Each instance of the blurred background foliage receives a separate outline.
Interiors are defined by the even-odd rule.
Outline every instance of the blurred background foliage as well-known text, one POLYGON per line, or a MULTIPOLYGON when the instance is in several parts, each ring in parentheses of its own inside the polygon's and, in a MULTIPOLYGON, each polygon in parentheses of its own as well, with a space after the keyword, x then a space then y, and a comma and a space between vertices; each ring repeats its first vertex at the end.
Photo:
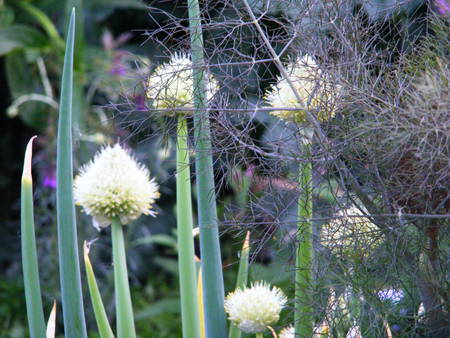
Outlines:
MULTIPOLYGON (((86 162, 101 144, 120 140, 131 147, 139 160, 146 164, 162 186, 157 218, 142 217, 127 227, 128 262, 138 334, 143 337, 179 337, 181 332, 176 255, 175 216, 174 142, 169 131, 174 122, 149 115, 145 99, 145 80, 151 70, 172 51, 189 48, 186 1, 82 0, 0 0, 0 130, 0 189, 0 337, 23 337, 27 335, 20 261, 19 218, 19 182, 23 151, 30 136, 38 134, 34 167, 36 228, 38 239, 39 260, 45 310, 49 312, 53 299, 59 299, 55 206, 55 146, 57 111, 67 9, 76 6, 82 14, 79 18, 84 31, 78 38, 75 69, 78 92, 74 101, 77 123, 74 135, 77 155, 76 167, 86 162)), ((230 149, 221 144, 222 130, 228 123, 243 133, 250 119, 252 126, 246 137, 263 149, 276 149, 282 156, 298 150, 294 132, 268 114, 243 114, 233 114, 218 120, 225 124, 214 129, 219 216, 222 223, 222 251, 226 292, 234 289, 239 251, 246 229, 252 230, 251 280, 263 279, 280 287, 292 298, 294 232, 296 217, 296 187, 291 184, 296 178, 291 173, 296 164, 260 156, 247 149, 230 149), (291 132, 292 140, 277 146, 277 139, 287 140, 291 132)), ((367 31, 365 48, 385 62, 371 64, 370 71, 378 74, 394 68, 376 68, 380 65, 407 65, 401 70, 413 75, 425 63, 416 61, 432 49, 441 54, 447 38, 441 24, 430 19, 437 13, 448 16, 444 6, 448 2, 415 0, 398 2, 394 0, 315 1, 273 1, 251 0, 251 4, 278 53, 289 45, 288 54, 295 55, 300 49, 298 39, 290 40, 299 24, 310 36, 321 36, 306 43, 327 46, 326 58, 338 58, 333 27, 319 24, 322 12, 334 3, 338 19, 350 16, 367 31), (309 10, 307 18, 295 21, 309 10), (414 55, 405 61, 405 55, 414 55)), ((317 320, 327 315, 331 297, 339 305, 332 308, 340 319, 333 329, 333 336, 342 337, 355 323, 354 318, 364 318, 359 322, 368 337, 386 336, 383 320, 389 321, 394 336, 404 337, 425 335, 418 324, 417 313, 421 300, 410 274, 385 279, 384 273, 392 260, 392 243, 384 239, 373 254, 338 258, 320 244, 320 230, 327 220, 315 224, 315 247, 320 254, 317 264, 317 320), (403 297, 381 296, 376 291, 384 288, 402 290, 403 297), (354 281, 352 290, 348 290, 348 279, 354 281)), ((250 67, 239 65, 223 67, 228 63, 242 61, 241 56, 248 55, 258 59, 267 59, 270 55, 261 47, 257 34, 247 24, 231 30, 227 23, 247 19, 240 1, 203 1, 206 51, 212 71, 222 85, 220 94, 228 108, 252 109, 258 105, 264 92, 278 74, 274 63, 259 63, 250 67), (208 27, 212 21, 225 24, 208 27), (230 37, 225 43, 221 39, 228 33, 230 37), (217 53, 219 39, 221 51, 217 53)), ((107 311, 112 321, 114 312, 110 238, 108 229, 97 232, 87 217, 79 214, 79 239, 93 242, 90 255, 107 311)), ((338 176, 331 171, 326 180, 315 177, 315 216, 329 216, 337 208, 348 205, 337 185, 338 176)), ((356 143, 341 154, 359 178, 366 176, 364 161, 351 155, 376 153, 377 149, 365 149, 363 144, 356 143)), ((345 133, 354 131, 362 124, 357 110, 348 113, 350 121, 338 114, 336 119, 344 119, 339 128, 326 130, 337 141, 345 133)), ((97 337, 89 298, 86 293, 85 304, 90 337, 97 337)), ((411 231, 406 239, 419 247, 424 240, 419 231, 411 231)), ((290 324, 291 307, 283 313, 279 327, 290 324)), ((378 119, 365 127, 376 129, 378 119)), ((61 332, 61 314, 59 306, 58 318, 61 332)), ((448 53, 441 56, 444 63, 448 53)))

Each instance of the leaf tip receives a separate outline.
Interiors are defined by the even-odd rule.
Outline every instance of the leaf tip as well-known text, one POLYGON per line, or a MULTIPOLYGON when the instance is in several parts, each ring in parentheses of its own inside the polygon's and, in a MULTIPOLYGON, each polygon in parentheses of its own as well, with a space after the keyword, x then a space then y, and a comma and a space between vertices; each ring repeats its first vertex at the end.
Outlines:
POLYGON ((247 231, 245 239, 243 245, 242 250, 245 251, 245 250, 248 251, 250 247, 250 231, 247 231))
POLYGON ((29 141, 27 145, 25 153, 23 170, 22 181, 25 181, 31 183, 32 181, 32 172, 31 168, 32 166, 32 147, 34 139, 38 136, 33 136, 29 141))

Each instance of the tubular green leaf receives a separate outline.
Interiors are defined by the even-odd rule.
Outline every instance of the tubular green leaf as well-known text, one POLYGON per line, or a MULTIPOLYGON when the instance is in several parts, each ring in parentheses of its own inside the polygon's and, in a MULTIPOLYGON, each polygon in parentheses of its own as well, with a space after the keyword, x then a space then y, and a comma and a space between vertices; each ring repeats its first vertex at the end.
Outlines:
MULTIPOLYGON (((312 163, 309 161, 301 165, 300 172, 300 182, 301 191, 298 203, 298 215, 299 219, 297 233, 297 239, 298 245, 296 257, 295 292, 295 310, 294 319, 295 333, 301 337, 311 337, 313 334, 313 321, 311 301, 312 262, 312 224, 310 220, 312 217, 312 175, 312 163)), ((310 152, 310 145, 305 145, 307 154, 310 152)))
MULTIPOLYGON (((249 259, 250 243, 250 232, 247 232, 241 252, 238 273, 236 285, 236 289, 240 288, 241 290, 247 286, 248 278, 249 259)), ((242 333, 241 330, 231 323, 229 333, 229 338, 240 338, 242 333)))
POLYGON ((72 103, 73 69, 74 35, 75 12, 72 11, 67 37, 62 78, 57 141, 57 217, 61 291, 65 336, 82 338, 87 337, 83 303, 79 261, 75 212, 73 197, 73 170, 72 147, 72 103))
POLYGON ((191 193, 188 144, 187 145, 188 134, 187 121, 181 114, 178 118, 177 151, 177 172, 176 176, 177 198, 177 218, 178 240, 178 256, 180 287, 181 301, 182 325, 183 337, 190 337, 195 338, 200 337, 199 314, 197 298, 197 283, 195 262, 194 241, 192 234, 193 228, 191 193))
POLYGON ((88 281, 89 290, 99 334, 101 338, 113 338, 114 335, 110 326, 108 320, 99 289, 97 285, 95 276, 89 257, 89 249, 86 242, 84 242, 84 259, 86 272, 86 276, 88 281))
POLYGON ((194 104, 196 109, 194 116, 196 154, 197 202, 199 218, 201 255, 206 333, 206 337, 223 338, 227 337, 226 317, 224 307, 224 289, 221 256, 217 218, 215 187, 213 169, 211 140, 210 133, 209 114, 206 108, 206 86, 204 72, 203 44, 200 11, 198 0, 188 0, 189 23, 190 29, 192 62, 194 67, 193 72, 193 78, 194 104))
POLYGON ((112 219, 111 231, 113 250, 114 280, 115 288, 116 315, 117 333, 117 338, 132 338, 136 337, 134 321, 131 298, 127 271, 125 246, 123 232, 123 227, 118 218, 116 217, 112 219))
POLYGON ((22 264, 25 294, 29 329, 31 337, 38 338, 45 337, 46 328, 43 310, 39 277, 35 233, 32 180, 31 172, 32 154, 32 143, 35 137, 32 137, 28 143, 25 154, 22 180, 21 187, 21 236, 22 264))

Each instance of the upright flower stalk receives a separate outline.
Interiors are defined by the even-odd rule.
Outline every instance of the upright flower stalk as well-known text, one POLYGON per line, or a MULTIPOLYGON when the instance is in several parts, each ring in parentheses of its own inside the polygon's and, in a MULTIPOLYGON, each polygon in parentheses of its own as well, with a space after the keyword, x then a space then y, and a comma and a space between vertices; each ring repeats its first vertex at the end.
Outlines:
MULTIPOLYGON (((163 114, 170 117, 174 116, 178 119, 177 132, 177 172, 176 176, 177 196, 177 217, 179 270, 183 337, 200 337, 203 331, 204 323, 199 324, 201 310, 197 298, 197 281, 194 252, 194 242, 192 234, 193 224, 190 173, 187 119, 192 115, 192 111, 183 109, 193 107, 194 93, 193 65, 189 56, 183 53, 174 53, 169 61, 158 66, 150 76, 147 83, 147 96, 152 102, 152 106, 156 109, 166 109, 163 114)), ((212 76, 208 76, 206 97, 211 97, 217 89, 217 84, 212 76)))
POLYGON ((79 262, 75 210, 73 200, 73 170, 72 147, 72 99, 73 77, 73 61, 75 33, 75 11, 72 10, 67 37, 61 87, 61 95, 59 113, 57 144, 57 209, 58 241, 60 269, 61 294, 65 333, 66 337, 87 337, 86 326, 85 322, 79 262))
POLYGON ((307 160, 299 165, 299 180, 300 192, 298 204, 297 245, 296 255, 294 328, 296 333, 303 337, 311 337, 313 333, 312 276, 313 245, 312 240, 312 224, 311 220, 313 211, 312 196, 313 191, 312 180, 312 170, 311 153, 311 145, 313 141, 313 134, 308 123, 308 110, 316 111, 316 120, 322 122, 332 118, 334 114, 335 92, 336 88, 331 84, 318 67, 313 59, 307 55, 292 62, 289 68, 265 97, 273 107, 299 108, 296 110, 276 110, 271 113, 281 119, 303 125, 302 138, 303 152, 307 160))
POLYGON ((112 147, 107 146, 89 163, 82 167, 74 182, 75 202, 83 207, 83 211, 94 217, 94 225, 98 228, 112 226, 111 232, 113 249, 114 277, 116 308, 117 338, 131 338, 136 337, 131 299, 126 262, 126 255, 123 231, 123 226, 143 215, 156 215, 151 206, 159 196, 158 186, 150 176, 149 170, 135 160, 127 151, 118 144, 112 147))
POLYGON ((226 318, 224 310, 224 289, 221 256, 219 237, 213 169, 211 140, 210 133, 209 114, 207 110, 206 83, 204 67, 203 43, 200 10, 198 0, 188 0, 189 21, 191 44, 192 62, 194 66, 193 77, 194 102, 196 110, 194 114, 194 121, 195 131, 197 192, 198 198, 197 202, 199 218, 202 271, 205 313, 206 334, 208 338, 227 338, 227 331, 226 318))
POLYGON ((200 337, 199 309, 197 297, 197 279, 196 274, 194 244, 192 233, 193 224, 189 160, 188 143, 187 144, 188 132, 186 117, 179 115, 178 118, 177 143, 177 171, 176 178, 177 200, 177 219, 178 241, 178 256, 180 287, 181 300, 182 320, 183 337, 200 337))
POLYGON ((24 286, 29 330, 31 338, 38 337, 45 337, 46 328, 43 310, 39 277, 38 268, 37 252, 35 234, 32 177, 31 169, 32 163, 32 144, 35 137, 32 137, 28 143, 25 154, 21 188, 21 237, 22 263, 24 286))

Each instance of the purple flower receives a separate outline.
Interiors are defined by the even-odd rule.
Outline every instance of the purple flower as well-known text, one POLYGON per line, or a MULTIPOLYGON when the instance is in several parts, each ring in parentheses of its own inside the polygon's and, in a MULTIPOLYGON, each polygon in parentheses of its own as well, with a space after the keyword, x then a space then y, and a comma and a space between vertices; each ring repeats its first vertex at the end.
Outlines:
POLYGON ((111 75, 122 76, 126 75, 127 72, 125 67, 121 64, 118 64, 111 67, 110 72, 111 75))
POLYGON ((435 0, 434 3, 436 7, 439 14, 446 16, 450 14, 450 3, 447 1, 449 0, 435 0))
POLYGON ((44 187, 52 189, 56 189, 57 184, 55 170, 53 169, 49 169, 45 175, 42 183, 44 187))
POLYGON ((140 95, 136 95, 135 97, 134 95, 134 99, 135 109, 137 111, 146 111, 148 110, 145 104, 145 101, 144 96, 140 95))

